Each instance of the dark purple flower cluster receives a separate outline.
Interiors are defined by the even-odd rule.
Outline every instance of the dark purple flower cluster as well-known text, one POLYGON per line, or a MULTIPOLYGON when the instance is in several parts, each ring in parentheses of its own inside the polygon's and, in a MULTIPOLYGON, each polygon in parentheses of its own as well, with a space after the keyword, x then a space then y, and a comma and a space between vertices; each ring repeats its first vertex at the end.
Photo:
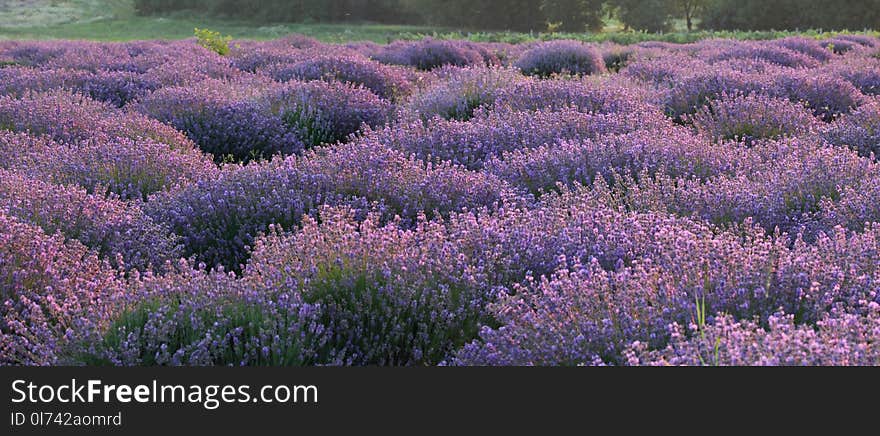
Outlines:
POLYGON ((484 56, 491 58, 490 52, 477 49, 474 44, 463 41, 438 40, 427 38, 420 41, 397 41, 387 45, 373 53, 371 57, 385 64, 410 66, 422 70, 432 70, 439 67, 450 66, 464 67, 482 65, 486 63, 484 56))
POLYGON ((516 60, 515 64, 525 75, 545 77, 557 74, 586 75, 602 74, 606 72, 605 62, 601 53, 594 47, 579 41, 569 40, 555 40, 541 43, 526 51, 516 60))
POLYGON ((326 209, 321 212, 321 225, 308 218, 301 230, 290 236, 273 233, 258 241, 244 275, 244 280, 283 295, 290 294, 321 310, 317 317, 326 335, 319 363, 350 365, 407 365, 436 363, 475 336, 480 324, 486 321, 487 303, 495 296, 473 254, 463 252, 452 233, 439 221, 426 221, 422 216, 413 228, 404 231, 395 223, 381 225, 379 217, 371 214, 359 222, 350 209, 326 209))
POLYGON ((301 151, 305 147, 296 131, 290 127, 277 115, 272 113, 262 101, 263 97, 275 85, 256 81, 248 83, 223 81, 210 79, 193 85, 165 87, 150 94, 139 101, 135 107, 138 111, 182 131, 204 151, 213 155, 215 160, 220 161, 231 155, 235 160, 245 160, 261 157, 269 157, 277 153, 289 154, 301 151))
POLYGON ((814 70, 803 69, 779 72, 772 80, 773 94, 798 102, 804 102, 813 110, 814 114, 829 122, 838 116, 849 112, 867 101, 864 95, 847 80, 814 70))
MULTIPOLYGON (((737 71, 717 65, 693 69, 685 67, 685 71, 674 71, 674 76, 669 78, 668 88, 664 93, 664 101, 666 113, 672 117, 678 119, 685 115, 694 113, 701 108, 711 100, 719 98, 723 95, 746 94, 768 92, 772 85, 768 81, 766 76, 748 72, 737 71)), ((793 87, 797 84, 797 80, 792 80, 793 87)))
POLYGON ((278 117, 288 129, 292 129, 307 147, 334 143, 346 140, 349 136, 359 131, 362 126, 377 127, 385 123, 391 113, 391 104, 362 86, 354 86, 346 83, 315 81, 304 82, 292 81, 268 91, 261 99, 261 103, 271 115, 278 117))

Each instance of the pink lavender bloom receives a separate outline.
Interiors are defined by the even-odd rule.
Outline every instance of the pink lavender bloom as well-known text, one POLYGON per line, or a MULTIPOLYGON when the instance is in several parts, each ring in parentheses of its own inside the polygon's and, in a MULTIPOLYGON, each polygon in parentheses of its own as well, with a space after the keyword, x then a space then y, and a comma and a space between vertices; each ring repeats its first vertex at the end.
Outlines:
POLYGON ((73 186, 57 185, 36 180, 5 170, 0 170, 0 209, 4 214, 41 228, 48 234, 62 233, 67 238, 77 240, 86 246, 93 249, 116 266, 137 269, 163 266, 166 260, 174 258, 178 250, 177 241, 165 227, 157 224, 142 212, 138 205, 87 193, 84 189, 73 186))
POLYGON ((0 132, 0 153, 7 158, 0 164, 0 168, 10 169, 30 177, 58 184, 75 184, 87 189, 91 193, 112 193, 124 199, 145 199, 152 193, 201 180, 216 178, 218 170, 209 157, 190 147, 174 148, 166 144, 146 139, 133 140, 128 138, 90 139, 74 145, 57 143, 47 138, 36 138, 22 133, 0 132))
POLYGON ((690 330, 699 330, 689 338, 678 324, 673 326, 672 343, 662 350, 647 351, 644 343, 636 342, 627 354, 627 363, 632 365, 745 366, 828 366, 832 365, 851 366, 880 366, 880 339, 877 334, 880 330, 880 311, 876 306, 868 316, 840 313, 835 313, 820 321, 814 326, 796 325, 792 316, 782 313, 769 318, 767 327, 749 320, 738 321, 727 315, 718 316, 715 323, 701 328, 691 325, 690 330))
POLYGON ((73 351, 94 342, 100 333, 116 315, 116 302, 126 291, 126 286, 119 273, 76 241, 65 241, 61 235, 50 236, 35 226, 28 225, 0 211, 0 301, 0 365, 51 365, 80 363, 73 351))
POLYGON ((167 144, 172 147, 184 149, 193 147, 192 142, 174 128, 139 114, 120 110, 105 103, 98 102, 86 97, 59 90, 44 93, 28 92, 20 98, 14 98, 10 96, 0 96, 0 127, 6 130, 29 133, 33 135, 46 135, 59 142, 72 144, 91 139, 110 139, 114 138, 147 139, 167 144))

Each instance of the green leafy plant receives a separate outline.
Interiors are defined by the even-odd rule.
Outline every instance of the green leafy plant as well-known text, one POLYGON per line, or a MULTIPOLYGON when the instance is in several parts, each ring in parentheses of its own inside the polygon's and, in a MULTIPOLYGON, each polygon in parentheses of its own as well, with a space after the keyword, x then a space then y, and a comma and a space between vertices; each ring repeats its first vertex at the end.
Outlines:
POLYGON ((230 50, 229 43, 233 38, 230 36, 223 36, 218 32, 207 29, 194 28, 194 33, 200 45, 217 53, 222 56, 229 54, 230 50))

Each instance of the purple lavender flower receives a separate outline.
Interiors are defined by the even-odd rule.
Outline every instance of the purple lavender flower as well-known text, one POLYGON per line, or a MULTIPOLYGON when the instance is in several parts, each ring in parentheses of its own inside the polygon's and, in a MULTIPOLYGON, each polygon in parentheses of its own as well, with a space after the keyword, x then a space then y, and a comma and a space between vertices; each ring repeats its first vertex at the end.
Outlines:
POLYGON ((809 110, 802 105, 785 100, 759 95, 722 95, 720 99, 711 101, 693 115, 684 117, 685 120, 693 124, 697 131, 717 141, 726 140, 738 140, 751 144, 755 139, 777 139, 783 137, 810 134, 818 129, 819 123, 809 110))
POLYGON ((606 73, 605 64, 601 53, 594 47, 579 41, 569 40, 555 40, 541 43, 522 54, 514 65, 527 75, 545 77, 556 74, 589 75, 606 73))
POLYGON ((0 284, 3 290, 0 297, 0 365, 52 365, 81 363, 74 351, 84 344, 93 343, 115 315, 119 307, 115 302, 126 293, 126 285, 118 273, 77 241, 65 241, 61 235, 49 236, 37 227, 26 224, 0 211, 0 284))

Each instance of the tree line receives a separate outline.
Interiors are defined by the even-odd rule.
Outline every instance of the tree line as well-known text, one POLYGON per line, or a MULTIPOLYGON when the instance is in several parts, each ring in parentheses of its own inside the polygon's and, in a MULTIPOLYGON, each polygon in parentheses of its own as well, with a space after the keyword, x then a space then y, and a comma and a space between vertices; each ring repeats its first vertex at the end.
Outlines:
POLYGON ((271 22, 374 22, 394 24, 426 24, 468 30, 485 30, 595 32, 601 31, 607 18, 617 18, 626 29, 650 32, 671 31, 675 20, 681 20, 688 30, 696 28, 711 30, 796 30, 801 29, 848 30, 880 29, 880 0, 134 0, 137 12, 146 15, 188 10, 217 16, 271 22))

